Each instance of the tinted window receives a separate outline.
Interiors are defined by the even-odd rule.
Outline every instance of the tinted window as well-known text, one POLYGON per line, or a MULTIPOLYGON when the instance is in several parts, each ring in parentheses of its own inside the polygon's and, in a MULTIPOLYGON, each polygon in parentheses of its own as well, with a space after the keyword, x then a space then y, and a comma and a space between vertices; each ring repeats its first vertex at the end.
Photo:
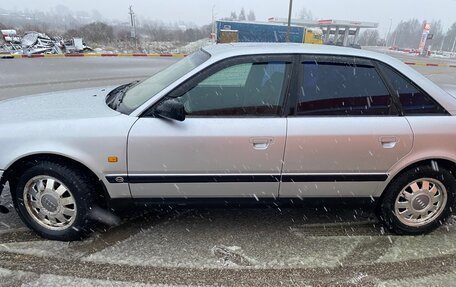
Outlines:
POLYGON ((403 111, 405 115, 428 114, 446 114, 445 110, 431 98, 426 94, 415 86, 411 81, 398 72, 394 70, 387 65, 381 64, 382 69, 386 77, 399 97, 402 107, 403 111))
POLYGON ((287 63, 283 62, 271 62, 269 63, 246 63, 234 65, 221 70, 208 77, 182 96, 177 99, 184 103, 187 114, 191 116, 224 116, 261 115, 265 116, 278 114, 282 100, 282 93, 284 86, 287 63))
POLYGON ((315 57, 314 59, 303 62, 302 66, 303 70, 303 77, 299 97, 297 112, 300 115, 383 115, 389 114, 391 101, 389 92, 375 68, 369 62, 352 58, 341 58, 315 57))

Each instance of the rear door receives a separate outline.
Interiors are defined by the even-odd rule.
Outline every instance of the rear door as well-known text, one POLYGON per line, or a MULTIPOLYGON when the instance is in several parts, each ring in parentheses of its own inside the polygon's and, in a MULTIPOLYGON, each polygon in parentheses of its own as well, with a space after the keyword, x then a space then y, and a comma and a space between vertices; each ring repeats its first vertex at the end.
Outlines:
POLYGON ((188 114, 184 122, 169 121, 157 118, 145 117, 139 119, 130 132, 128 143, 128 163, 130 187, 134 198, 248 198, 277 197, 286 137, 286 118, 282 117, 282 107, 290 80, 292 58, 288 56, 249 56, 226 60, 209 68, 186 83, 181 87, 189 87, 182 92, 178 89, 170 95, 183 103, 188 114))
POLYGON ((294 115, 288 118, 288 133, 280 195, 282 197, 368 197, 374 195, 379 183, 386 180, 388 170, 403 157, 411 151, 413 140, 412 131, 405 117, 399 116, 397 105, 375 64, 369 60, 350 57, 318 56, 302 56, 294 115))

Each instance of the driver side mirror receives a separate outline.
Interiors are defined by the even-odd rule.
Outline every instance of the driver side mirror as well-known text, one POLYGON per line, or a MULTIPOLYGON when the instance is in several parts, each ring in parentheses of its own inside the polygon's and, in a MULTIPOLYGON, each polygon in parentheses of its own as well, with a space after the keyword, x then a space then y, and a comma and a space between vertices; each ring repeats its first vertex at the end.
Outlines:
POLYGON ((155 109, 154 115, 158 117, 170 120, 183 121, 185 120, 186 112, 183 104, 175 99, 171 98, 172 99, 167 99, 158 105, 155 109))

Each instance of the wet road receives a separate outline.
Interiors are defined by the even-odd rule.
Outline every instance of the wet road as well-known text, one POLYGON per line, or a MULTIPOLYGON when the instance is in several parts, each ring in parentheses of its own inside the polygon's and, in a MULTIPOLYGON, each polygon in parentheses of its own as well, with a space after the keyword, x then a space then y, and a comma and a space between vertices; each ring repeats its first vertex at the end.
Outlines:
MULTIPOLYGON (((456 218, 432 234, 425 236, 396 236, 385 232, 368 210, 323 206, 318 208, 276 208, 272 207, 239 209, 215 208, 183 209, 168 208, 131 215, 118 226, 109 230, 98 230, 89 238, 81 242, 66 243, 43 240, 25 228, 15 213, 0 214, 0 286, 379 286, 449 286, 456 278, 456 218)), ((172 63, 174 59, 97 58, 59 59, 28 59, 0 60, 0 99, 51 90, 119 84, 147 76, 172 63)), ((429 67, 415 67, 421 72, 439 84, 456 83, 456 69, 429 67)), ((11 202, 6 191, 1 200, 12 209, 11 202)))
POLYGON ((177 60, 173 58, 157 58, 119 57, 117 58, 85 57, 83 58, 44 58, 22 59, 0 59, 0 100, 13 97, 39 93, 72 89, 105 86, 118 85, 144 79, 168 66, 177 60))

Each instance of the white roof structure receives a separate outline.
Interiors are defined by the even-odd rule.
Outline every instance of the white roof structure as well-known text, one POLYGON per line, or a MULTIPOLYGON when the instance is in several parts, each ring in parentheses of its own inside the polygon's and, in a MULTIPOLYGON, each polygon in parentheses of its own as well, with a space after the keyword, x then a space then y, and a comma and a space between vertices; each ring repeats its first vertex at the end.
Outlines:
MULTIPOLYGON (((290 24, 294 25, 308 27, 318 27, 324 31, 324 35, 323 40, 326 42, 330 42, 330 35, 335 35, 332 42, 336 44, 340 42, 343 46, 347 46, 350 44, 356 44, 360 31, 360 29, 364 28, 371 29, 378 28, 379 24, 374 22, 353 21, 347 20, 336 20, 332 19, 320 20, 310 20, 292 19, 290 24), (352 43, 349 43, 349 36, 354 36, 352 43)), ((269 23, 279 23, 283 24, 288 23, 288 18, 269 18, 269 23)))

